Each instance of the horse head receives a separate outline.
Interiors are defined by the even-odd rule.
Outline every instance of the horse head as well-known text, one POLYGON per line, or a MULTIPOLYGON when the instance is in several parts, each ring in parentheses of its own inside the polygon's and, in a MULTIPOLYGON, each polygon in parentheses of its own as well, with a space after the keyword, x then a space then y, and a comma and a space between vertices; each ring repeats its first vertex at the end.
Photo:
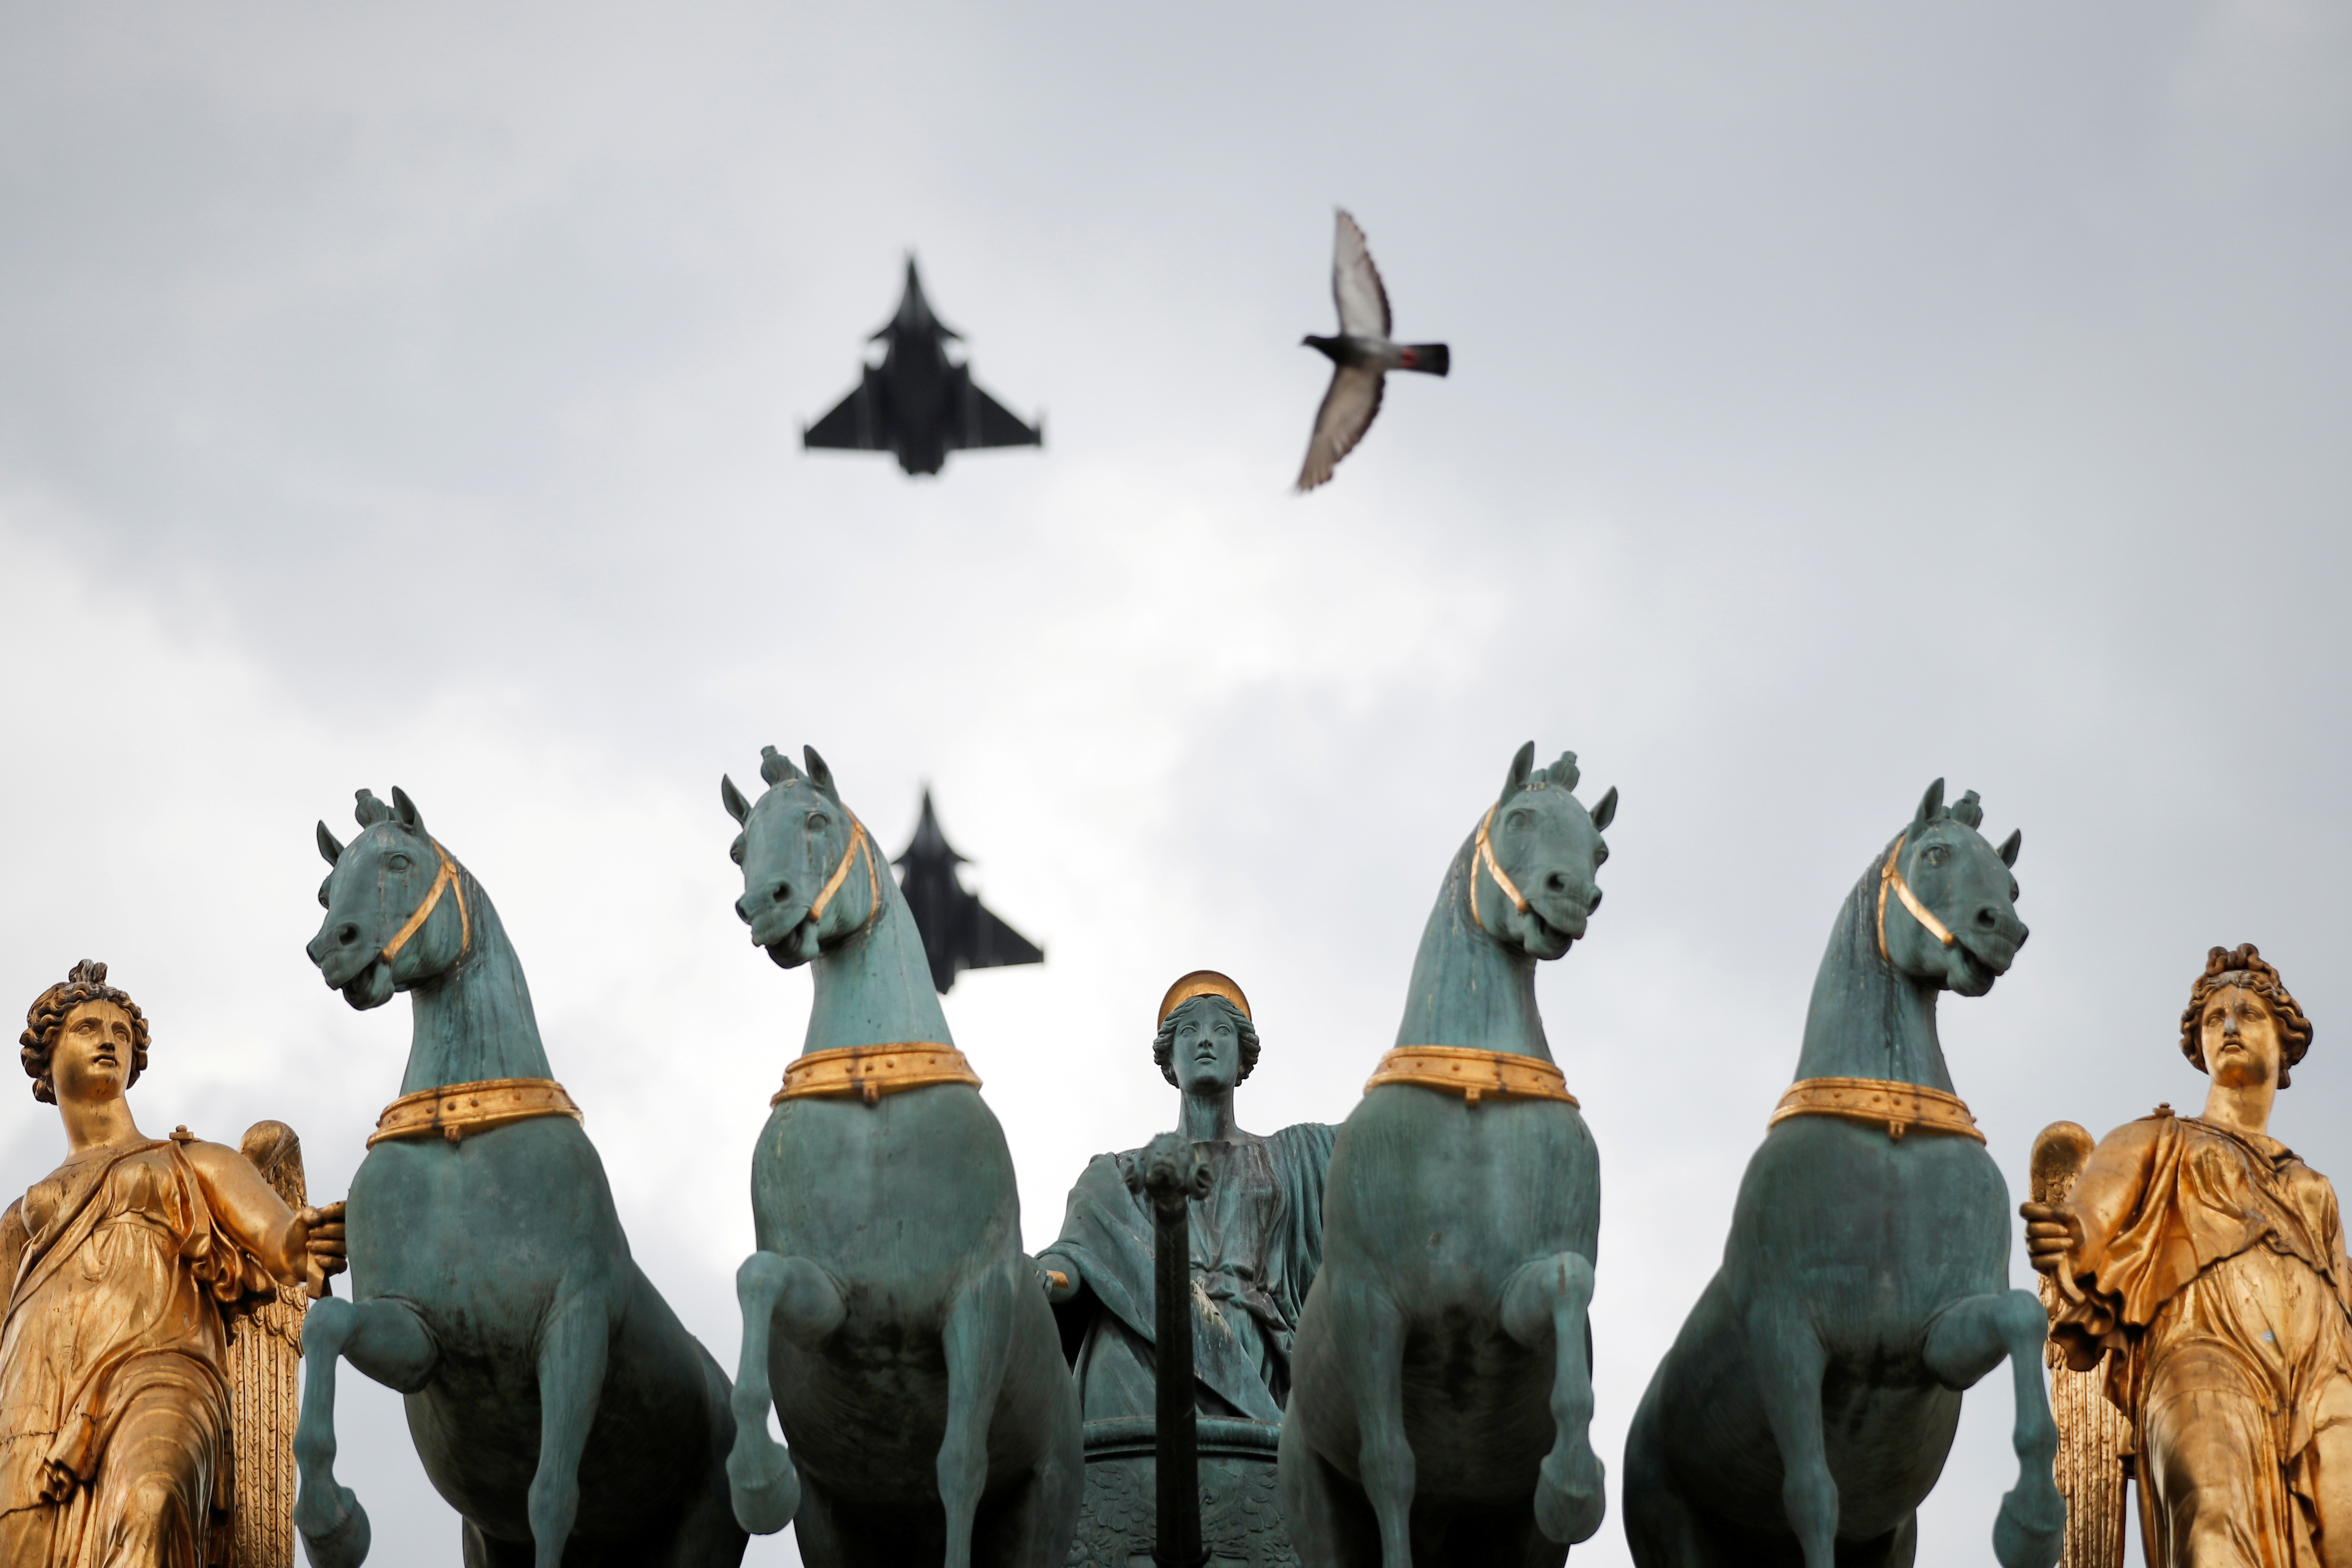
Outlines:
POLYGON ((451 969, 471 946, 471 925, 458 866, 426 832, 414 802, 396 786, 389 807, 366 789, 358 790, 355 816, 362 831, 348 846, 337 841, 322 821, 316 827, 319 850, 333 869, 320 887, 319 901, 328 913, 305 951, 331 988, 340 989, 352 1007, 363 1010, 382 1006, 395 993, 451 969))
POLYGON ((2021 832, 2014 831, 1996 849, 1979 833, 1982 813, 1976 792, 1969 791, 1946 810, 1943 779, 1928 787, 1911 822, 1890 847, 1877 873, 1876 914, 1878 951, 1887 963, 1916 983, 1969 997, 1983 996, 2010 967, 2030 933, 2013 907, 2020 890, 2011 872, 2021 846, 2021 832))
POLYGON ((1617 791, 1613 787, 1589 810, 1571 793, 1580 779, 1574 753, 1565 752, 1545 769, 1533 768, 1534 744, 1530 740, 1514 757, 1501 795, 1484 819, 1470 846, 1466 903, 1474 921, 1491 939, 1538 960, 1559 958, 1586 930, 1588 918, 1602 900, 1594 876, 1610 853, 1601 834, 1616 813, 1617 791))
POLYGON ((782 967, 797 967, 866 929, 882 907, 877 848, 862 825, 842 801, 827 765, 813 747, 803 747, 804 772, 770 746, 762 750, 761 777, 770 788, 752 804, 729 778, 722 776, 722 804, 743 828, 730 847, 730 856, 743 870, 745 893, 734 904, 739 915, 751 928, 751 938, 782 967))

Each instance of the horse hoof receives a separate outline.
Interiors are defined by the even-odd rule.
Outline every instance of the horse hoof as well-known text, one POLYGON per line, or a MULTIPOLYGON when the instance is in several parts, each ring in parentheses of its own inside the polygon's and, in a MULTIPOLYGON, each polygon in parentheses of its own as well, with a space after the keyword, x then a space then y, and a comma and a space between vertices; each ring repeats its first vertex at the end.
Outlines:
POLYGON ((1604 1475, 1601 1461, 1587 1449, 1580 1455, 1564 1463, 1556 1456, 1548 1456, 1543 1463, 1534 1500, 1538 1526, 1546 1538, 1558 1544, 1571 1546, 1582 1543, 1597 1533, 1605 1515, 1604 1475))
POLYGON ((758 1447, 740 1442, 726 1461, 731 1509, 738 1525, 751 1535, 775 1534, 790 1523, 797 1511, 800 1497, 800 1482, 787 1450, 770 1440, 758 1447))
POLYGON ((2029 1499, 2022 1485, 2005 1495, 1997 1517, 1993 1538, 1996 1556, 2002 1568, 2054 1568, 2062 1553, 2066 1517, 2064 1500, 2052 1485, 2032 1489, 2046 1495, 2029 1499))
POLYGON ((332 1483, 325 1494, 330 1502, 320 1505, 320 1492, 304 1488, 294 1510, 294 1519, 311 1568, 359 1568, 368 1554, 373 1535, 367 1515, 351 1490, 332 1483))

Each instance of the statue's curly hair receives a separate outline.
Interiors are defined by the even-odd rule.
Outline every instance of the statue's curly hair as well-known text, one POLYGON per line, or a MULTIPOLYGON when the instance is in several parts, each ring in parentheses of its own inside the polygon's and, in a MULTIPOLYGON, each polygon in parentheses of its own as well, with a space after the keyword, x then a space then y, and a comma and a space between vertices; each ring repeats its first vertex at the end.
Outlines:
POLYGON ((2283 1050, 2277 1087, 2288 1087, 2292 1067, 2305 1059, 2313 1037, 2314 1028, 2273 967, 2261 957, 2255 945, 2248 943, 2232 949, 2211 947, 2203 974, 2194 983, 2189 1004, 2181 1016, 2179 1046, 2184 1055, 2201 1071, 2210 1071, 2202 1051, 2200 1019, 2206 1001, 2214 991, 2232 986, 2260 994, 2273 1009, 2283 1050))
POLYGON ((1204 995, 1193 997, 1171 1011, 1160 1024, 1154 1039, 1152 1056, 1171 1086, 1180 1083, 1172 1065, 1174 1038, 1181 1015, 1190 1008, 1205 1003, 1223 1009, 1235 1025, 1239 1045, 1240 1066, 1236 1082, 1246 1079, 1255 1068, 1260 1052, 1259 1035, 1250 1019, 1221 996, 1204 995))
POLYGON ((119 1006, 130 1018, 132 1032, 132 1047, 125 1087, 134 1084, 147 1065, 150 1032, 142 1011, 126 992, 106 984, 108 967, 105 963, 85 959, 74 964, 66 980, 43 991, 28 1009, 26 1028, 20 1037, 20 1058, 26 1074, 35 1081, 31 1089, 37 1102, 56 1103, 51 1065, 53 1051, 67 1017, 80 1004, 103 1000, 119 1006))

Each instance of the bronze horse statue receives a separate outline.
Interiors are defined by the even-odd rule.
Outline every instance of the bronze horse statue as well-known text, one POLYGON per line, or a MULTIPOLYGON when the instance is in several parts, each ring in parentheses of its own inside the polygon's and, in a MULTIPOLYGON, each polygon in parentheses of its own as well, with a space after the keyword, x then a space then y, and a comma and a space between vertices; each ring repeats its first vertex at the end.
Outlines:
POLYGON ((1624 1488, 1627 1534, 1639 1568, 1907 1568, 1917 1550, 1916 1508, 1933 1488, 1949 1451, 1964 1391, 2007 1358, 2016 1385, 2013 1442, 2021 1475, 1999 1509, 1993 1544, 2002 1568, 2049 1568, 2058 1561, 2065 1514, 2053 1474, 2057 1436, 2042 1375, 2047 1317, 2034 1292, 2007 1288, 2010 1207, 2003 1178, 1952 1086, 1935 1026, 1938 993, 1982 996, 2009 967, 2029 932, 2015 912, 2018 832, 1995 850, 1978 831, 1983 817, 1973 791, 1945 810, 1941 779, 1928 789, 1911 821, 1867 867, 1841 908, 1815 982, 1796 1078, 1744 1175, 1722 1263, 1649 1385, 1628 1437, 1624 1488))
POLYGON ((804 749, 805 773, 768 747, 756 805, 722 779, 722 803, 743 829, 731 848, 746 888, 736 906, 755 942, 782 967, 811 965, 815 988, 803 1055, 793 1062, 753 1157, 752 1191, 758 1249, 738 1272, 743 1336, 730 1474, 737 1519, 759 1534, 793 1523, 809 1568, 893 1568, 925 1561, 953 1568, 1060 1568, 1069 1549, 1083 1479, 1078 1403, 1038 1270, 1023 1252, 1014 1174, 1003 1134, 950 1037, 911 913, 868 832, 843 802, 823 758, 804 749), (772 1399, 790 1452, 771 1438, 765 1424, 772 1399))
POLYGON ((352 1181, 347 1225, 353 1299, 313 1302, 302 1328, 308 1368, 294 1446, 301 1483, 293 1516, 313 1568, 357 1568, 369 1550, 368 1519, 352 1492, 335 1480, 334 1396, 338 1358, 404 1395, 412 1437, 432 1484, 462 1517, 465 1568, 734 1568, 748 1542, 730 1516, 724 1465, 730 1431, 728 1379, 634 1262, 597 1153, 549 1068, 520 960, 481 885, 426 832, 413 801, 395 788, 391 806, 359 792, 360 834, 346 847, 320 822, 316 841, 332 869, 319 895, 328 913, 307 951, 328 985, 362 1011, 409 993, 414 1037, 402 1087, 352 1181))
POLYGON ((1531 742, 1514 758, 1500 797, 1452 860, 1422 940, 1396 1043, 1336 1138, 1324 1192, 1324 1261, 1302 1310, 1278 1461, 1286 1520, 1305 1564, 1558 1566, 1602 1521, 1602 1467, 1590 1446, 1591 1349, 1587 1315, 1599 1219, 1599 1160, 1590 1134, 1552 1060, 1533 992, 1536 964, 1565 955, 1601 900, 1594 880, 1618 799, 1613 789, 1589 812, 1572 794, 1579 774, 1572 752, 1538 771, 1531 742))

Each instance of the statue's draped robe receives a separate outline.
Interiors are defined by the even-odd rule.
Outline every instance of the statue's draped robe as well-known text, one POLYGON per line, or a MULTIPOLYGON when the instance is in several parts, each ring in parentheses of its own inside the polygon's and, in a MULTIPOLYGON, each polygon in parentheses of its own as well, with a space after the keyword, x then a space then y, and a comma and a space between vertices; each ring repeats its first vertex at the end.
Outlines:
MULTIPOLYGON (((2160 1112, 2114 1132, 2095 1150, 2064 1205, 2081 1220, 2083 1241, 2065 1264, 2083 1299, 2067 1305, 2052 1331, 2077 1371, 2110 1352, 2107 1391, 2136 1428, 2145 1533, 2156 1568, 2317 1568, 2324 1560, 2315 1537, 2352 1532, 2336 1500, 2352 1497, 2345 1477, 2320 1478, 2315 1435, 2352 1422, 2352 1288, 2337 1204, 2331 1185, 2276 1141, 2160 1112)), ((2327 1445, 2340 1452, 2352 1432, 2334 1432, 2327 1445)), ((2347 1542, 2336 1539, 2327 1557, 2345 1561, 2347 1542)))
MULTIPOLYGON (((1191 1206, 1196 1406, 1202 1415, 1278 1422, 1288 1394, 1292 1333, 1320 1260, 1323 1185, 1336 1127, 1302 1123, 1266 1137, 1241 1134, 1235 1142, 1194 1145, 1213 1173, 1208 1196, 1191 1206)), ((1063 1233, 1048 1250, 1073 1263, 1086 1289, 1060 1309, 1066 1338, 1074 1341, 1084 1420, 1154 1414, 1154 1228, 1146 1197, 1129 1191, 1126 1178, 1143 1151, 1132 1150, 1092 1159, 1070 1194, 1063 1233)))
POLYGON ((0 1337, 0 1563, 10 1568, 200 1568, 216 1509, 227 1503, 230 1418, 224 1308, 274 1285, 217 1209, 184 1151, 159 1140, 90 1155, 58 1168, 0 1217, 0 1258, 21 1251, 0 1337))

